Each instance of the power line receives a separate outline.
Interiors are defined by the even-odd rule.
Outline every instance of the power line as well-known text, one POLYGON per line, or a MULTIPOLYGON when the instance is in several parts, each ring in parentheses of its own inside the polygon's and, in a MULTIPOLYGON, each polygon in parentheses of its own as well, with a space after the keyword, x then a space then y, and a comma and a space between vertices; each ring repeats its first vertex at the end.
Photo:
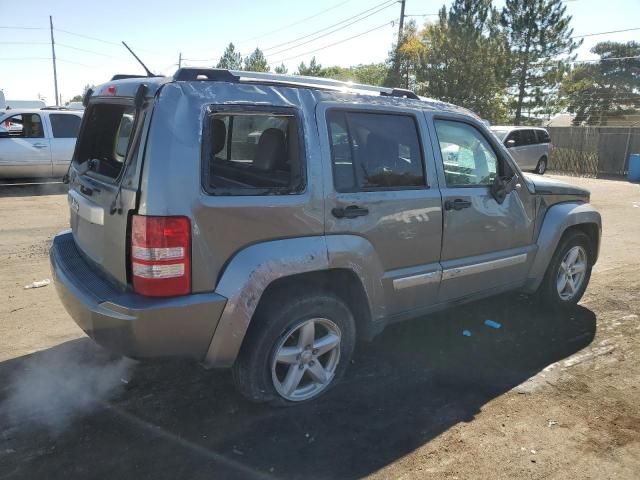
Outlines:
MULTIPOLYGON (((285 45, 288 45, 313 36, 319 33, 326 31, 350 21, 367 13, 370 15, 368 15, 353 22, 331 31, 316 38, 317 39, 321 38, 349 26, 374 14, 393 5, 397 0, 385 0, 385 1, 348 18, 324 28, 303 36, 263 49, 264 52, 276 49, 285 45), (376 11, 370 13, 373 9, 376 11)), ((296 46, 300 46, 310 42, 308 41, 296 46)), ((288 48, 297 48, 295 46, 288 48)), ((278 54, 279 52, 274 53, 278 54)))
POLYGON ((112 58, 126 58, 123 56, 116 56, 98 52, 69 45, 60 43, 56 43, 56 45, 75 50, 93 54, 112 58))
POLYGON ((333 10, 345 4, 350 2, 352 0, 347 0, 321 11, 297 21, 286 25, 279 28, 271 31, 251 38, 246 41, 248 42, 254 40, 280 32, 291 27, 296 26, 302 23, 328 12, 333 10))
POLYGON ((317 52, 334 46, 351 40, 388 26, 393 24, 397 20, 392 20, 366 31, 361 33, 341 40, 324 46, 319 48, 302 53, 301 54, 278 60, 274 60, 274 63, 281 63, 287 61, 317 52))
POLYGON ((635 28, 631 28, 618 30, 602 32, 592 33, 581 35, 574 36, 571 38, 583 38, 587 37, 603 35, 615 33, 619 33, 640 30, 640 27, 633 27, 635 28))
POLYGON ((21 41, 12 41, 6 42, 2 41, 0 44, 13 45, 49 45, 49 42, 41 42, 21 41))
POLYGON ((46 28, 42 27, 36 27, 8 26, 0 26, 0 29, 22 30, 46 30, 46 28))

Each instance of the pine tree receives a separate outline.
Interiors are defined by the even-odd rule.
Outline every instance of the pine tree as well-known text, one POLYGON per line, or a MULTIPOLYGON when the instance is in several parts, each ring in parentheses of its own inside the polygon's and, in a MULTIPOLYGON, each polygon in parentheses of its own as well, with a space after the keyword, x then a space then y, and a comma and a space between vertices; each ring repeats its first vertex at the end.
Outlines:
POLYGON ((303 61, 299 64, 297 73, 298 75, 313 76, 320 76, 322 70, 322 66, 316 62, 315 55, 311 60, 308 68, 303 61))
POLYGON ((514 122, 518 125, 522 123, 525 109, 532 114, 548 113, 553 103, 550 98, 561 79, 566 66, 563 62, 558 60, 561 55, 570 56, 581 43, 572 39, 573 30, 570 26, 571 16, 567 15, 562 0, 506 0, 501 16, 501 22, 510 46, 512 63, 512 71, 509 81, 511 96, 510 106, 514 116, 514 122))
POLYGON ((288 72, 288 70, 286 66, 282 63, 280 65, 275 67, 274 71, 278 74, 287 74, 288 72))
POLYGON ((420 56, 420 65, 416 73, 416 89, 418 93, 469 108, 482 117, 494 122, 500 122, 506 114, 505 97, 508 73, 508 51, 506 41, 499 28, 499 14, 491 5, 491 0, 455 0, 448 11, 443 5, 436 23, 429 25, 421 32, 424 49, 420 56))
POLYGON ((233 70, 240 70, 242 67, 242 57, 240 52, 236 52, 235 47, 233 43, 229 43, 218 63, 216 68, 228 69, 233 70))
POLYGON ((640 110, 640 54, 640 43, 632 41, 627 43, 607 42, 598 43, 591 51, 601 57, 600 62, 577 65, 563 81, 560 90, 560 94, 565 101, 567 110, 575 115, 573 122, 576 126, 585 123, 591 125, 606 125, 610 119, 623 118, 628 115, 635 120, 640 110))
POLYGON ((262 51, 258 48, 256 48, 253 53, 249 56, 245 58, 244 63, 244 70, 258 72, 269 72, 270 70, 265 57, 262 51))

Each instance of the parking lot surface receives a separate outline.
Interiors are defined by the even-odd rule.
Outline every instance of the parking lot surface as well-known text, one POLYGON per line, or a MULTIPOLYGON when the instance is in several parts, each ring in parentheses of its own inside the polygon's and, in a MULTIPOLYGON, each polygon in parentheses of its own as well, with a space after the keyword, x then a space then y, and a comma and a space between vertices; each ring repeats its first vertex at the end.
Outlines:
POLYGON ((207 371, 190 362, 164 360, 145 363, 113 358, 87 339, 63 310, 52 285, 24 290, 31 282, 50 278, 47 252, 52 236, 69 225, 64 185, 0 185, 0 479, 113 478, 159 479, 264 478, 494 478, 638 479, 640 468, 640 185, 620 181, 557 177, 592 190, 592 202, 604 217, 601 253, 585 296, 577 310, 562 315, 541 309, 531 298, 516 294, 505 295, 388 328, 371 343, 360 345, 345 379, 335 389, 314 403, 283 409, 248 403, 234 391, 228 371, 207 371), (502 328, 489 328, 483 323, 490 318, 502 328))

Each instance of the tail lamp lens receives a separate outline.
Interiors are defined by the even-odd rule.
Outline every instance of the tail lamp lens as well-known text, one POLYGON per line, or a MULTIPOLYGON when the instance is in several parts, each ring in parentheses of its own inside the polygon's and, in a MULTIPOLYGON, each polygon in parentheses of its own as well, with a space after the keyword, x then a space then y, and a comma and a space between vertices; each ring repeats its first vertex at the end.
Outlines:
POLYGON ((131 236, 131 267, 134 291, 143 295, 161 297, 189 294, 191 290, 191 233, 189 218, 176 216, 167 217, 134 215, 132 219, 131 236))

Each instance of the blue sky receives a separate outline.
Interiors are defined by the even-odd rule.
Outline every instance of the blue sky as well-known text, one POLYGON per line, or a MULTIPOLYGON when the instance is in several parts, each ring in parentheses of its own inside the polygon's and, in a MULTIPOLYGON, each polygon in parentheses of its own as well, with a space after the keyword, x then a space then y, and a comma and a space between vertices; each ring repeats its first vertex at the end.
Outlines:
MULTIPOLYGON (((213 66, 229 41, 233 41, 244 56, 258 46, 264 50, 272 67, 283 61, 292 73, 301 60, 308 62, 313 54, 322 65, 345 65, 384 61, 396 35, 400 6, 397 2, 378 0, 327 0, 323 2, 307 2, 296 0, 260 1, 256 0, 214 1, 119 0, 74 2, 69 0, 32 0, 26 3, 13 0, 0 0, 0 88, 8 99, 33 99, 42 94, 50 104, 54 103, 51 49, 49 42, 48 16, 53 15, 57 48, 59 90, 64 101, 81 92, 84 85, 102 83, 115 73, 143 73, 138 65, 119 42, 124 39, 154 72, 169 74, 175 70, 180 51, 187 66, 213 66), (278 47, 278 45, 328 27, 369 9, 369 17, 319 39, 294 48, 296 44, 307 42, 309 38, 278 47), (370 30, 371 32, 329 48, 313 51, 370 30), (35 27, 35 29, 9 29, 1 27, 35 27)), ((566 3, 577 35, 640 27, 640 0, 573 0, 566 3)), ((608 40, 619 41, 640 40, 640 30, 624 33, 587 37, 577 56, 582 59, 595 58, 588 50, 599 41, 608 40)), ((406 0, 406 14, 419 15, 436 13, 444 2, 432 0, 406 0)), ((415 16, 419 24, 432 18, 415 16)))

